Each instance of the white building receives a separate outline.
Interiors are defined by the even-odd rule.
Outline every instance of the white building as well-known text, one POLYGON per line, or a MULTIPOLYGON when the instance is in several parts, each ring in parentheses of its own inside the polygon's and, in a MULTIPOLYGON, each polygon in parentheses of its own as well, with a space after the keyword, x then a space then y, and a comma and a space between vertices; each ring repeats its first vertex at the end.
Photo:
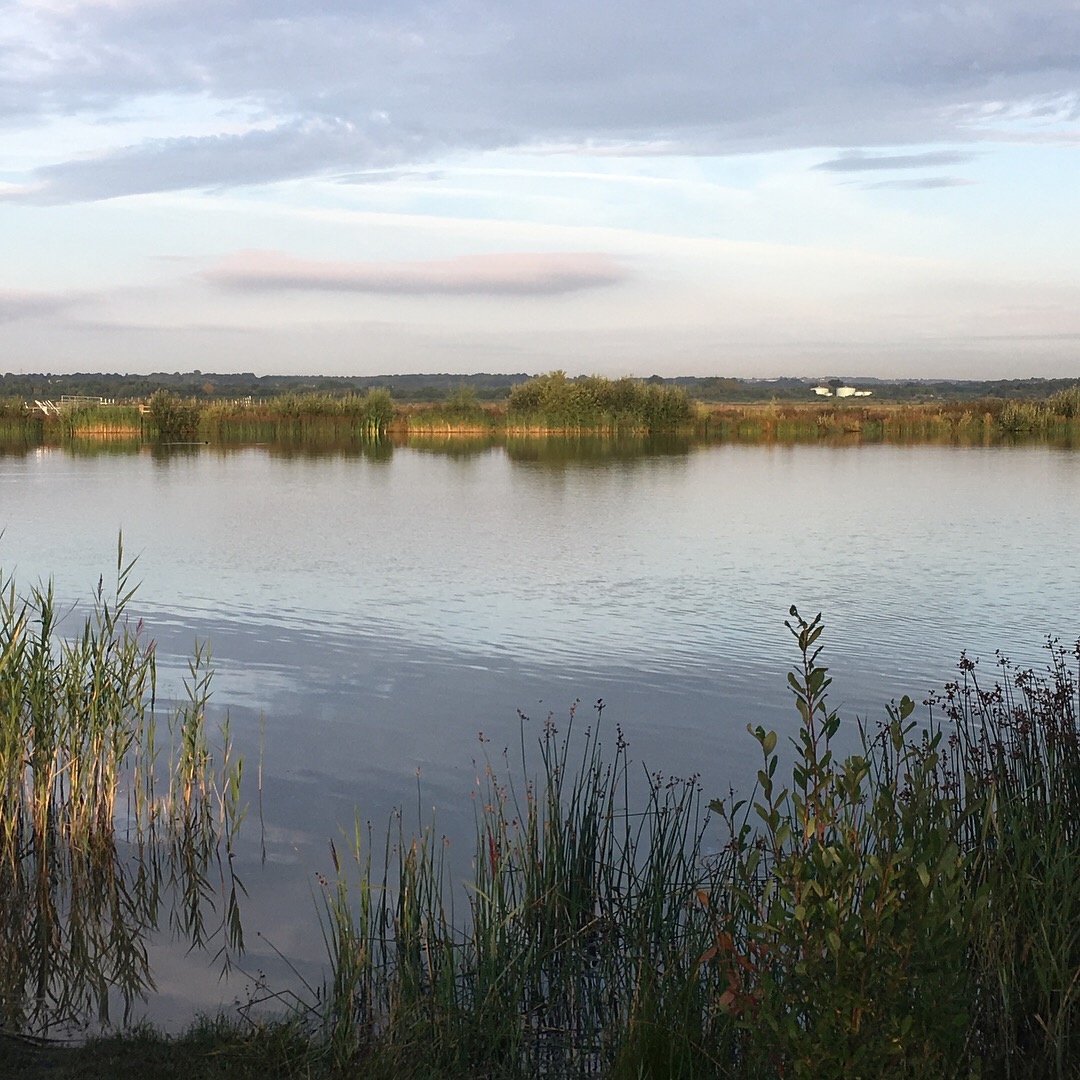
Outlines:
MULTIPOLYGON (((871 396, 872 391, 868 390, 860 390, 854 387, 846 386, 841 386, 836 389, 835 394, 839 398, 871 396)), ((833 391, 829 386, 819 385, 812 388, 813 392, 819 396, 828 397, 833 396, 833 391)))

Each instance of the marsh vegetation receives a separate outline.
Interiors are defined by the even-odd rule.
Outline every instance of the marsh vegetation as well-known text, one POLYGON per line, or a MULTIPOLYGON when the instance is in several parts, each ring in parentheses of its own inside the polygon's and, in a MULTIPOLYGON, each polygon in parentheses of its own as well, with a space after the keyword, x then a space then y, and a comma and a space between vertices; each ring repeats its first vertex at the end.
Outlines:
MULTIPOLYGON (((747 724, 761 763, 752 792, 715 795, 723 776, 674 778, 632 769, 624 737, 601 702, 560 717, 521 718, 520 745, 502 753, 482 741, 476 769, 473 859, 464 881, 453 872, 436 822, 414 834, 397 818, 386 833, 359 823, 335 840, 318 901, 328 959, 326 982, 269 1025, 245 1011, 174 1044, 151 1039, 154 1051, 215 1076, 223 1061, 267 1075, 397 1077, 1070 1077, 1080 1061, 1080 745, 1077 650, 1049 642, 1042 671, 1017 670, 1003 657, 989 674, 964 657, 957 678, 920 713, 908 697, 885 708, 879 723, 842 718, 830 706, 821 617, 805 620, 792 608, 789 621, 797 662, 789 678, 797 735, 787 746, 774 731, 747 724)), ((238 889, 227 859, 242 812, 241 771, 225 733, 212 751, 203 730, 209 678, 203 653, 192 658, 187 701, 172 715, 167 766, 158 754, 153 651, 126 622, 130 569, 120 554, 115 592, 99 591, 81 633, 60 639, 50 590, 34 589, 27 601, 6 586, 0 644, 0 704, 3 710, 4 1023, 9 1032, 30 1031, 92 1011, 104 1017, 112 994, 127 1002, 152 987, 142 936, 166 911, 177 930, 228 955, 241 947, 238 889), (206 903, 221 898, 209 923, 206 903)))
POLYGON ((289 392, 261 399, 184 398, 170 390, 158 390, 143 403, 71 404, 50 416, 28 411, 20 399, 0 400, 0 440, 29 444, 51 439, 131 438, 170 443, 201 442, 228 445, 262 442, 297 445, 445 437, 515 438, 560 435, 599 435, 621 437, 674 434, 722 442, 755 443, 797 443, 833 441, 864 443, 952 442, 962 444, 985 444, 1021 437, 1073 440, 1080 434, 1080 384, 1060 389, 1043 399, 990 398, 923 403, 853 400, 706 405, 689 397, 684 387, 627 378, 612 380, 595 376, 571 378, 558 371, 513 384, 504 402, 481 401, 475 388, 462 382, 436 403, 398 403, 380 386, 361 393, 289 392))
POLYGON ((379 841, 358 832, 324 899, 333 974, 321 1036, 335 1068, 379 1076, 823 1077, 1068 1077, 1080 1059, 1080 913, 1076 654, 1050 643, 1046 672, 1015 671, 1002 659, 986 688, 974 663, 963 659, 960 674, 918 722, 910 698, 888 707, 881 722, 841 735, 841 719, 829 707, 819 617, 807 622, 791 609, 800 662, 789 678, 800 725, 792 747, 782 747, 775 732, 748 726, 762 758, 754 793, 713 799, 703 817, 701 778, 648 777, 640 795, 617 727, 611 756, 601 750, 602 702, 588 721, 571 715, 563 732, 549 717, 540 736, 536 764, 485 761, 478 779, 475 858, 464 911, 454 909, 437 831, 379 841))
POLYGON ((208 653, 199 648, 190 665, 186 700, 163 716, 156 700, 156 666, 153 645, 126 616, 133 589, 121 545, 113 592, 100 583, 80 629, 63 620, 50 586, 36 587, 24 598, 10 579, 0 585, 0 1021, 4 1030, 30 1034, 112 1021, 116 1005, 124 1016, 155 985, 147 956, 147 940, 160 929, 170 930, 194 949, 209 947, 225 965, 243 945, 239 909, 242 887, 232 874, 228 855, 243 812, 239 802, 240 760, 233 760, 227 726, 212 748, 204 722, 210 682, 208 653))

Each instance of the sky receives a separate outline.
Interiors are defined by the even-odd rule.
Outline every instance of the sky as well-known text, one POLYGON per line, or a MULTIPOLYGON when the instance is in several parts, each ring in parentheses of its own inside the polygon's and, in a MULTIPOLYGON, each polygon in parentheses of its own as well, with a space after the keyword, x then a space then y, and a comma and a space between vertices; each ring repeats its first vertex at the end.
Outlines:
POLYGON ((761 377, 1010 378, 1080 376, 1080 2, 1076 0, 260 0, 0 0, 0 372, 191 371, 364 375, 403 372, 545 372, 761 377))

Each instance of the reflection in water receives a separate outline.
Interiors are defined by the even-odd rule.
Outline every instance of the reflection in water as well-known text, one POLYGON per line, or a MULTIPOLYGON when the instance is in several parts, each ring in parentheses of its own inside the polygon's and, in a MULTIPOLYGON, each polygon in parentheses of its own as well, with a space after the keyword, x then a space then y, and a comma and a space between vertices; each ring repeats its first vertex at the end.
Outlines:
POLYGON ((213 450, 222 455, 257 447, 273 458, 281 460, 298 459, 323 459, 368 460, 374 462, 388 461, 393 455, 393 446, 387 438, 369 436, 358 433, 347 436, 332 431, 321 434, 310 432, 292 437, 279 435, 272 439, 260 440, 247 439, 227 440, 216 440, 212 445, 213 450))
POLYGON ((150 457, 157 463, 166 464, 175 460, 195 459, 203 452, 207 444, 203 443, 164 443, 156 441, 142 444, 141 448, 149 452, 150 457))
POLYGON ((76 436, 64 440, 63 447, 72 457, 85 458, 110 457, 137 453, 147 444, 137 435, 119 435, 110 433, 96 436, 76 436))
POLYGON ((40 447, 41 443, 36 439, 29 439, 21 435, 11 436, 0 434, 0 458, 8 457, 17 458, 25 457, 40 447))
POLYGON ((506 452, 509 459, 516 462, 531 462, 558 467, 604 465, 613 462, 626 462, 656 457, 686 456, 694 445, 705 445, 707 440, 677 435, 649 435, 585 436, 566 435, 562 436, 507 438, 506 452))
POLYGON ((163 771, 155 747, 155 651, 125 619, 125 607, 133 593, 120 550, 116 594, 106 599, 99 584, 95 605, 79 636, 61 644, 51 588, 35 589, 25 601, 6 580, 0 596, 0 1021, 7 1030, 34 1032, 110 1019, 110 1002, 121 1001, 126 1019, 133 1004, 154 987, 147 951, 149 937, 165 924, 190 947, 214 945, 225 964, 243 947, 238 898, 242 887, 231 871, 231 849, 242 814, 239 802, 240 763, 232 762, 227 727, 215 759, 203 729, 210 682, 207 653, 199 650, 190 664, 186 701, 167 725, 172 754, 163 771))
POLYGON ((481 456, 502 447, 511 461, 551 464, 592 464, 688 454, 693 449, 726 445, 813 445, 831 448, 883 445, 960 447, 993 446, 1042 446, 1071 451, 1079 445, 1073 428, 1056 428, 1041 432, 1009 433, 997 429, 887 432, 871 424, 849 429, 808 426, 797 430, 765 432, 760 425, 734 426, 704 434, 604 435, 590 434, 528 435, 392 432, 377 438, 355 432, 347 437, 333 430, 262 440, 253 438, 217 439, 212 443, 164 443, 127 435, 66 438, 61 443, 47 442, 40 436, 0 433, 0 457, 21 457, 38 450, 59 450, 76 459, 149 453, 159 463, 194 456, 210 448, 221 456, 257 448, 276 459, 338 459, 389 462, 397 447, 459 460, 481 456))
POLYGON ((488 454, 497 447, 506 443, 504 438, 486 433, 480 434, 453 434, 410 433, 400 436, 390 436, 395 444, 423 453, 442 455, 454 459, 464 459, 488 454))
POLYGON ((365 460, 375 463, 387 462, 393 457, 393 443, 384 438, 357 437, 351 439, 323 440, 312 438, 304 440, 280 440, 264 445, 271 458, 282 459, 313 459, 340 458, 346 460, 365 460))
POLYGON ((106 1025, 110 1020, 110 1003, 120 1000, 126 1021, 134 1004, 155 988, 146 946, 151 936, 168 925, 178 940, 193 948, 213 947, 224 964, 243 947, 239 915, 239 882, 231 875, 229 859, 222 857, 220 836, 203 822, 179 820, 139 830, 125 841, 103 833, 75 844, 58 835, 0 863, 0 1021, 6 1030, 39 1032, 58 1027, 80 1027, 95 1020, 106 1025))

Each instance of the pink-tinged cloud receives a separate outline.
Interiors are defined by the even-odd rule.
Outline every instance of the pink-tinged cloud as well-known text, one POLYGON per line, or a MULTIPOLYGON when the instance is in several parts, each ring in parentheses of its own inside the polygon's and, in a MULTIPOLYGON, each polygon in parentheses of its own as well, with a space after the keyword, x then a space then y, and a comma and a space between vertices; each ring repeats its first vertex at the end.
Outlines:
POLYGON ((464 256, 441 260, 382 262, 342 262, 302 259, 274 251, 245 250, 226 257, 200 276, 215 285, 244 290, 297 290, 420 295, 440 294, 511 295, 557 295, 621 283, 629 277, 626 269, 608 255, 590 253, 505 253, 464 256))
POLYGON ((0 323, 4 323, 50 316, 71 304, 73 298, 60 294, 33 293, 28 291, 0 289, 0 323))

